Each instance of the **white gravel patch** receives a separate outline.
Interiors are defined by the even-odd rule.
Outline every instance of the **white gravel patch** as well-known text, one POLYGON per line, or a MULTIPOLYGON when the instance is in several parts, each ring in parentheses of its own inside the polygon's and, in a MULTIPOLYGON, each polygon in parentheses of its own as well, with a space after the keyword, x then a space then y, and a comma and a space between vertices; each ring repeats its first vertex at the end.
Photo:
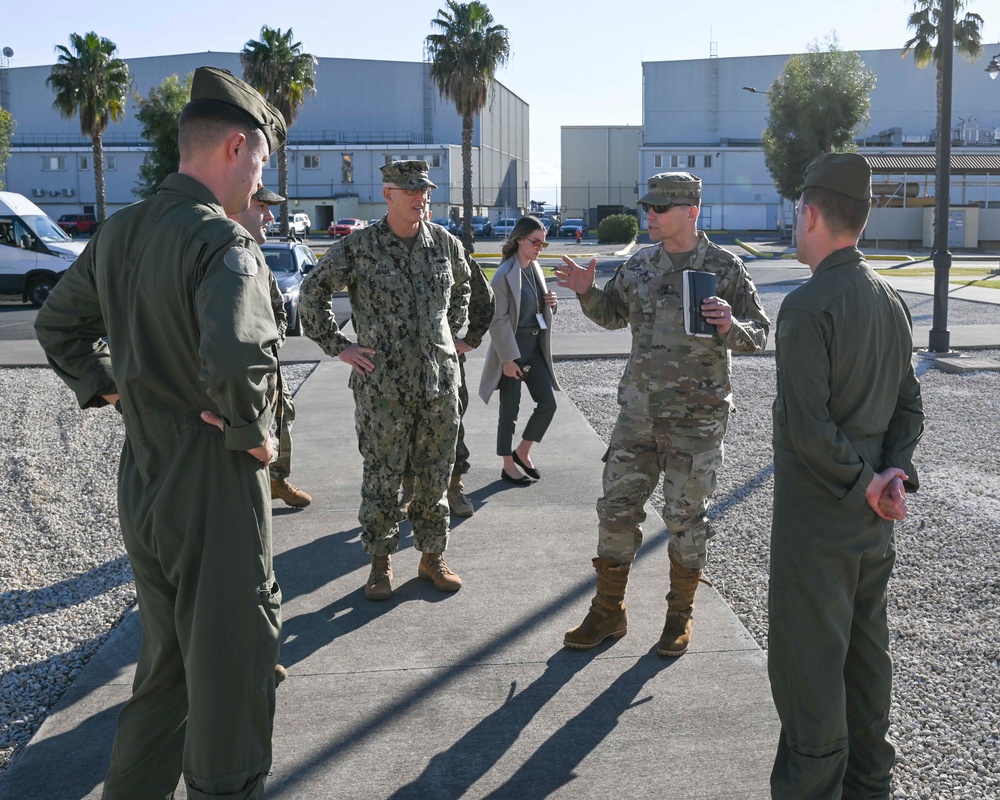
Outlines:
MULTIPOLYGON (((0 369, 0 405, 4 410, 0 433, 0 450, 5 456, 0 471, 0 599, 0 774, 33 736, 50 710, 136 600, 131 572, 123 547, 117 514, 117 468, 125 433, 120 417, 110 408, 80 412, 72 394, 50 369, 0 369)), ((312 363, 282 365, 284 377, 295 391, 316 365, 312 363)))
MULTIPOLYGON (((902 800, 992 800, 1000 795, 1000 622, 1000 583, 996 566, 1000 557, 1000 436, 996 434, 1000 372, 978 372, 963 376, 942 373, 917 359, 927 420, 925 433, 915 459, 920 472, 921 490, 910 498, 910 515, 896 529, 898 558, 888 597, 895 675, 891 734, 898 750, 892 797, 902 800)), ((705 572, 761 647, 766 649, 769 540, 773 479, 770 408, 775 390, 774 358, 768 355, 733 358, 733 379, 737 410, 731 419, 726 441, 726 459, 711 513, 719 532, 710 545, 710 564, 705 572)), ((622 359, 556 362, 559 383, 607 443, 617 414, 616 387, 625 366, 622 359)), ((953 300, 949 309, 950 324, 1000 323, 1000 307, 953 300)), ((773 322, 782 292, 771 286, 761 293, 773 322)), ((571 303, 563 303, 553 335, 572 317, 583 314, 571 303)), ((983 351, 974 355, 1000 361, 1000 351, 983 351)), ((662 492, 657 490, 651 505, 662 511, 662 492)))

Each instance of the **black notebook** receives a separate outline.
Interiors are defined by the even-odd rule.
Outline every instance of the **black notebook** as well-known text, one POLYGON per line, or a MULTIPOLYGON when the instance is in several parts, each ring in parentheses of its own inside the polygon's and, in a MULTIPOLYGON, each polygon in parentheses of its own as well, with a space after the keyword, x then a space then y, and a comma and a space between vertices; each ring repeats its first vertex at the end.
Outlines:
POLYGON ((690 270, 685 270, 682 274, 683 290, 684 324, 686 333, 691 336, 712 337, 716 332, 715 326, 707 322, 701 312, 702 301, 717 294, 717 282, 715 273, 690 270))

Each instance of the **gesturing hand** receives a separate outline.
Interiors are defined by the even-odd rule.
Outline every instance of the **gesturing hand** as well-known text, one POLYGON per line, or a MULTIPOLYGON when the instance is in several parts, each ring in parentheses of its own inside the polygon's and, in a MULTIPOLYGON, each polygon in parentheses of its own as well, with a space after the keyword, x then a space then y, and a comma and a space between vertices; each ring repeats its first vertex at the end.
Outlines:
POLYGON ((557 264, 554 269, 558 285, 570 289, 578 294, 584 294, 595 284, 597 259, 592 259, 586 268, 581 267, 572 259, 563 254, 561 264, 557 264))

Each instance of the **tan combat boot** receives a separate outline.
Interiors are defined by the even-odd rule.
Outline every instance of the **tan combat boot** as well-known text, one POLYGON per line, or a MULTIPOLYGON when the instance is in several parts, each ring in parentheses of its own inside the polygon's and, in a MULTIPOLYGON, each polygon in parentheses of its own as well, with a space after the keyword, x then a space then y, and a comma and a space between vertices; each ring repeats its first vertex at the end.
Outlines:
POLYGON ((271 495, 272 499, 280 499, 284 501, 286 505, 293 507, 302 508, 309 506, 311 502, 311 496, 305 492, 290 484, 287 479, 275 479, 271 478, 271 495))
POLYGON ((590 609, 581 625, 565 633, 564 642, 565 647, 577 649, 589 649, 595 647, 608 637, 621 638, 627 633, 628 618, 624 600, 631 564, 601 557, 592 559, 597 575, 597 590, 590 609))
POLYGON ((412 473, 407 472, 403 477, 401 485, 401 491, 399 507, 399 512, 404 520, 407 516, 408 509, 413 499, 414 483, 414 479, 412 473))
POLYGON ((464 493, 464 487, 461 475, 453 475, 447 494, 448 502, 451 510, 456 516, 463 517, 469 517, 473 516, 475 510, 473 504, 464 493))
POLYGON ((372 556, 372 564, 370 574, 364 590, 364 596, 370 601, 381 601, 389 599, 392 593, 391 583, 392 579, 391 555, 372 556))
POLYGON ((673 657, 681 656, 688 650, 693 624, 692 616, 694 596, 699 582, 711 584, 701 578, 701 570, 683 567, 670 556, 670 591, 666 597, 669 605, 664 628, 657 646, 657 653, 664 656, 673 657))
POLYGON ((459 576, 450 570, 444 561, 442 554, 424 552, 418 565, 418 578, 433 582, 434 586, 441 591, 451 592, 458 591, 462 586, 462 582, 459 576))

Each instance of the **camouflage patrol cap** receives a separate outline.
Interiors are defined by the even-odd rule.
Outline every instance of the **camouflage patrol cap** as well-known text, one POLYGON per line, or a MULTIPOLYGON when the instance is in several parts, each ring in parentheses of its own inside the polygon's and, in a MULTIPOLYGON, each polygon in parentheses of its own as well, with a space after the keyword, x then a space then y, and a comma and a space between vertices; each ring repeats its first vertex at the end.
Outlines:
POLYGON ((393 184, 401 189, 414 190, 425 188, 438 188, 429 178, 429 164, 423 160, 403 160, 390 162, 380 168, 384 182, 393 184))
POLYGON ((684 172, 658 173, 647 180, 647 193, 639 199, 638 203, 644 203, 660 205, 691 203, 696 204, 700 202, 702 185, 701 179, 689 173, 684 172))
POLYGON ((266 203, 268 205, 276 205, 285 201, 285 198, 263 187, 259 189, 252 195, 253 199, 266 203))
POLYGON ((870 200, 872 196, 871 187, 871 168, 867 161, 856 153, 826 153, 815 159, 807 169, 803 189, 816 187, 826 189, 860 201, 870 200))
POLYGON ((272 154, 285 143, 286 136, 286 127, 283 115, 255 89, 226 70, 214 67, 203 66, 196 70, 192 81, 191 102, 206 100, 213 100, 234 106, 249 115, 267 139, 272 154))

